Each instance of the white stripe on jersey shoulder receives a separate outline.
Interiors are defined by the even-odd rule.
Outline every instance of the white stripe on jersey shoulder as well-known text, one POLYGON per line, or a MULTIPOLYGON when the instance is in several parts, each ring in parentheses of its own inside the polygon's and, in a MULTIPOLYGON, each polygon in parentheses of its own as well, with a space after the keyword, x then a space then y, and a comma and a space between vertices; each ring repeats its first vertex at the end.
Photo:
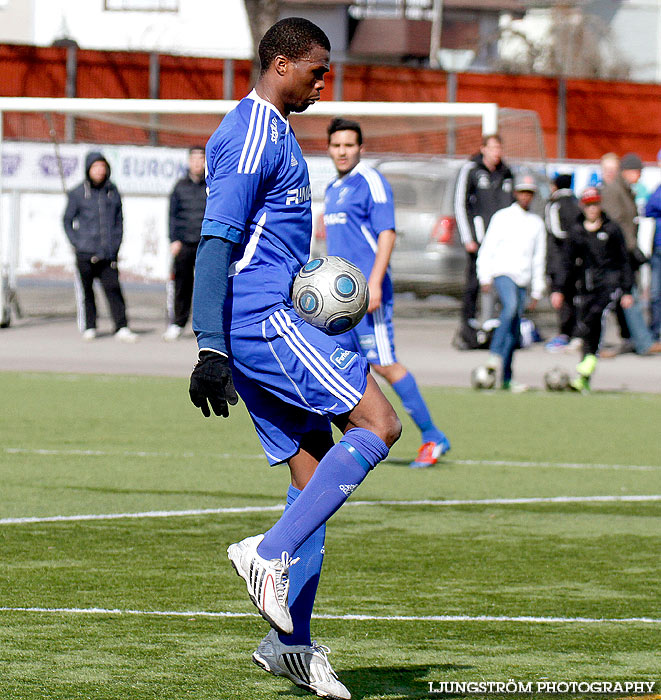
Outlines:
POLYGON ((385 203, 387 200, 386 191, 382 180, 382 176, 373 168, 361 162, 359 162, 351 173, 361 175, 367 182, 373 199, 375 203, 385 203))
POLYGON ((237 173, 252 174, 256 172, 266 145, 269 132, 272 113, 285 123, 287 132, 289 131, 289 123, 271 103, 258 96, 254 89, 244 100, 252 100, 252 105, 248 127, 237 169, 237 173))
POLYGON ((287 129, 289 130, 289 124, 288 119, 286 119, 272 103, 265 99, 260 97, 254 88, 246 97, 245 99, 250 99, 259 104, 261 104, 270 109, 287 125, 287 129))

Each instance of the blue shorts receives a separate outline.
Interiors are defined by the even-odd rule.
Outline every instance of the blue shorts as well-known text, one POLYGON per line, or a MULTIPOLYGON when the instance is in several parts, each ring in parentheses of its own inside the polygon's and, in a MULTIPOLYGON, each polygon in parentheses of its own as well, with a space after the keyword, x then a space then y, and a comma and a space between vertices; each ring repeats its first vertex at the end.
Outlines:
POLYGON ((360 354, 343 348, 331 337, 302 320, 292 309, 283 306, 277 309, 266 319, 244 327, 233 328, 230 333, 230 348, 234 382, 237 390, 249 410, 267 458, 271 464, 281 463, 296 453, 305 434, 314 431, 331 432, 330 417, 343 414, 352 410, 362 397, 366 389, 368 364, 360 354))
POLYGON ((372 313, 366 314, 356 327, 350 331, 338 337, 338 341, 342 346, 360 353, 365 357, 370 364, 385 366, 391 365, 397 362, 394 343, 394 332, 392 320, 393 314, 393 305, 392 301, 383 304, 372 313))

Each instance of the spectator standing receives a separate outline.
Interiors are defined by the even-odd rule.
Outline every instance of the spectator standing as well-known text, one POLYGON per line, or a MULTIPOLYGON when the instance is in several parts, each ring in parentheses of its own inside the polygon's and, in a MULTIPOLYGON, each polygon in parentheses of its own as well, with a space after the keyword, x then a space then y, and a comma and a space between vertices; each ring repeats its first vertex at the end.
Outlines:
MULTIPOLYGON (((661 325, 661 184, 652 194, 647 203, 645 211, 645 216, 654 218, 656 222, 651 261, 650 308, 650 331, 655 342, 660 341, 661 325)), ((661 149, 656 156, 658 164, 661 168, 661 149)))
POLYGON ((571 174, 558 174, 553 181, 551 195, 545 206, 545 222, 547 234, 547 253, 546 272, 554 289, 556 280, 561 274, 565 280, 566 287, 563 291, 563 304, 558 310, 559 318, 559 335, 551 340, 545 347, 550 351, 561 350, 568 345, 574 334, 576 322, 576 311, 574 302, 575 292, 575 280, 570 276, 564 275, 562 268, 565 258, 564 253, 568 243, 568 231, 576 222, 580 214, 578 201, 571 188, 572 178, 571 174))
POLYGON ((195 261, 206 203, 205 158, 204 147, 194 146, 189 150, 187 175, 177 182, 170 196, 169 215, 169 232, 173 279, 168 286, 168 313, 170 324, 163 335, 165 341, 176 341, 182 334, 190 315, 193 289, 195 261))
POLYGON ((370 299, 367 313, 354 329, 338 338, 340 345, 365 356, 374 372, 388 381, 401 400, 404 407, 420 431, 422 440, 416 459, 409 465, 414 468, 423 468, 435 464, 439 457, 450 450, 450 442, 446 436, 435 424, 413 375, 397 360, 394 342, 393 315, 393 286, 389 271, 390 257, 396 241, 394 205, 391 187, 381 173, 361 162, 362 147, 362 131, 358 122, 337 118, 332 120, 328 128, 328 151, 337 171, 337 176, 327 187, 325 197, 325 222, 327 237, 328 253, 348 259, 362 271, 368 281, 370 299))
POLYGON ((613 183, 618 177, 620 169, 620 160, 616 153, 610 152, 603 155, 600 160, 601 174, 601 182, 602 188, 613 183))
POLYGON ((85 159, 85 180, 67 194, 67 204, 63 219, 64 230, 75 251, 77 268, 76 293, 78 312, 78 324, 85 341, 97 338, 97 312, 93 284, 97 277, 101 282, 115 326, 115 339, 124 342, 135 342, 138 336, 128 328, 125 303, 119 279, 118 264, 118 253, 123 237, 123 217, 121 196, 116 186, 110 179, 110 165, 100 152, 90 152, 85 159))
POLYGON ((531 288, 530 310, 534 310, 543 293, 545 285, 546 236, 543 219, 529 210, 538 187, 530 174, 518 177, 514 189, 515 203, 495 213, 492 218, 481 246, 477 259, 477 275, 483 291, 489 291, 494 287, 502 306, 499 324, 493 335, 487 367, 493 375, 502 367, 502 387, 513 392, 525 391, 527 386, 512 381, 512 364, 514 352, 519 343, 521 317, 525 306, 527 287, 531 288))
POLYGON ((564 301, 564 291, 567 287, 567 279, 577 275, 582 281, 583 298, 582 309, 577 326, 577 332, 583 343, 583 357, 577 366, 577 375, 570 383, 571 388, 582 393, 589 391, 591 377, 596 367, 603 322, 607 309, 613 309, 618 300, 623 308, 630 308, 634 302, 631 292, 633 277, 623 235, 619 226, 602 212, 600 191, 594 187, 589 187, 581 194, 581 205, 583 212, 569 232, 567 244, 563 251, 563 263, 553 281, 551 300, 553 308, 560 309, 564 301))
POLYGON ((461 239, 467 254, 465 287, 463 300, 461 322, 461 332, 468 326, 476 324, 477 304, 480 288, 476 271, 476 263, 479 248, 492 217, 496 212, 511 205, 513 201, 512 186, 513 178, 511 170, 503 161, 503 149, 501 137, 497 134, 483 136, 480 152, 462 167, 459 173, 455 195, 455 215, 461 239))
MULTIPOLYGON (((636 153, 629 153, 620 160, 620 172, 614 181, 602 188, 602 208, 609 218, 617 223, 622 231, 629 257, 629 262, 634 276, 638 269, 647 259, 637 245, 638 213, 633 187, 640 178, 642 170, 642 161, 636 153)), ((661 353, 661 344, 655 344, 644 318, 640 305, 636 299, 635 276, 633 290, 634 304, 625 309, 619 303, 616 308, 622 336, 624 342, 620 351, 633 351, 641 355, 661 353)), ((603 350, 600 354, 603 358, 614 356, 618 351, 603 350)))

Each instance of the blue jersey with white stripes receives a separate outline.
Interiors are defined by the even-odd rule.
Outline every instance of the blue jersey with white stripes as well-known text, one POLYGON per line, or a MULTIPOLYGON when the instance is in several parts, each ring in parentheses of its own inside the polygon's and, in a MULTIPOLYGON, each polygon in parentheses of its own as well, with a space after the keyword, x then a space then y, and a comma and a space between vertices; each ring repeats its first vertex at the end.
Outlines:
POLYGON ((234 247, 229 273, 229 284, 226 308, 231 312, 231 327, 239 327, 266 317, 273 306, 284 303, 290 305, 290 289, 294 276, 309 257, 311 233, 311 211, 309 174, 302 153, 288 122, 272 104, 260 98, 254 90, 223 118, 206 147, 208 197, 202 231, 202 235, 217 235, 226 231, 222 224, 231 226, 244 234, 234 247))
MULTIPOLYGON (((394 208, 392 190, 386 179, 376 170, 360 162, 349 173, 332 181, 326 189, 324 222, 326 231, 328 254, 343 257, 359 267, 367 279, 374 264, 379 234, 383 231, 395 229, 394 208)), ((392 298, 392 282, 388 271, 383 280, 383 302, 392 298)))

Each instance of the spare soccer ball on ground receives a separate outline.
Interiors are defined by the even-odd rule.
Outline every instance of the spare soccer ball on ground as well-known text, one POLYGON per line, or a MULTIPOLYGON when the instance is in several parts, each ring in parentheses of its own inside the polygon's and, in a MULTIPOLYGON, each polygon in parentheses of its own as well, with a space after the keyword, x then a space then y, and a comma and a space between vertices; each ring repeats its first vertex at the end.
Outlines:
POLYGON ((295 310, 301 318, 330 335, 336 335, 350 330, 356 326, 366 313, 369 301, 369 293, 366 279, 358 268, 343 258, 336 256, 327 256, 313 259, 303 266, 294 279, 292 290, 292 302, 295 310))
POLYGON ((566 371, 559 367, 555 367, 545 373, 544 380, 546 388, 550 391, 564 391, 569 387, 570 377, 566 371))
POLYGON ((478 366, 471 371, 471 384, 474 389, 483 390, 488 390, 494 388, 496 381, 496 374, 495 370, 486 366, 478 366))

